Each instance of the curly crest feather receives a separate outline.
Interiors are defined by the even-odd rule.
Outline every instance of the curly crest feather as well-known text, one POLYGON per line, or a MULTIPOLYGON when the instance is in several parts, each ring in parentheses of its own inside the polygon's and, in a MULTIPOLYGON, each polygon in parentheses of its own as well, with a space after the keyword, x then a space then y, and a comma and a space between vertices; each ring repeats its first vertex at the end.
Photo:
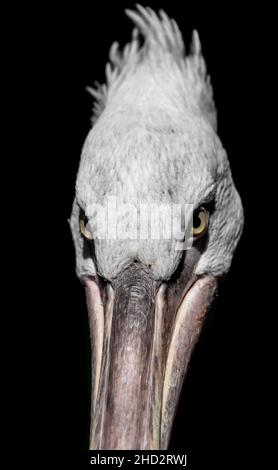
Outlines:
MULTIPOLYGON (((160 86, 166 91, 165 83, 167 83, 167 95, 172 87, 179 94, 178 99, 185 107, 187 111, 191 110, 198 113, 211 124, 215 131, 217 127, 217 119, 210 79, 206 71, 206 65, 201 50, 201 45, 197 31, 193 31, 190 54, 186 56, 184 43, 181 32, 175 20, 169 18, 161 9, 157 15, 151 8, 136 5, 137 11, 126 10, 126 14, 133 22, 135 26, 133 30, 131 42, 126 44, 121 52, 118 43, 114 42, 110 48, 109 61, 106 66, 106 83, 102 84, 96 83, 94 88, 87 88, 94 98, 92 122, 95 123, 107 106, 112 98, 117 94, 122 84, 137 75, 140 80, 139 69, 144 68, 144 76, 148 74, 160 82, 160 86), (159 80, 156 79, 159 74, 159 80)), ((136 105, 133 95, 132 104, 136 105)))

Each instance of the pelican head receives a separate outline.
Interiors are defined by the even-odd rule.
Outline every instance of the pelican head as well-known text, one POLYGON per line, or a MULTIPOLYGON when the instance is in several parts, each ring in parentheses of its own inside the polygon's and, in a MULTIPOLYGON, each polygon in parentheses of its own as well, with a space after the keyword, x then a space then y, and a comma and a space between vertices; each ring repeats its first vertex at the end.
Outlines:
POLYGON ((92 395, 90 449, 166 449, 185 373, 204 318, 215 295, 219 281, 229 269, 243 227, 243 213, 241 201, 233 182, 227 155, 217 135, 217 120, 212 91, 197 32, 193 32, 191 49, 187 55, 178 25, 162 11, 157 14, 151 9, 137 6, 136 10, 126 12, 135 25, 131 41, 120 51, 117 43, 112 45, 106 70, 106 83, 90 90, 94 98, 93 124, 84 144, 76 184, 76 191, 70 223, 75 246, 77 275, 85 286, 92 346, 92 395), (166 208, 168 222, 177 218, 173 214, 176 207, 184 209, 180 230, 172 229, 170 236, 154 236, 149 229, 156 215, 166 208))

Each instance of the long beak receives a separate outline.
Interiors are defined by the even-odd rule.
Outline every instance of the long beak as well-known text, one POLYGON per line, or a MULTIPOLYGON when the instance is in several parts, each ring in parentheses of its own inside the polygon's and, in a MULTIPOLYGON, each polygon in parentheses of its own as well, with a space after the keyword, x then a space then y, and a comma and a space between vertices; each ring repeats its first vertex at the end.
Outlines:
POLYGON ((93 278, 84 278, 85 283, 90 324, 92 351, 92 369, 93 375, 90 444, 90 449, 166 449, 170 438, 171 429, 183 381, 192 351, 199 334, 204 316, 212 300, 216 285, 216 279, 208 276, 195 280, 182 298, 174 312, 170 312, 166 285, 157 283, 138 263, 123 272, 119 278, 103 292, 93 278))

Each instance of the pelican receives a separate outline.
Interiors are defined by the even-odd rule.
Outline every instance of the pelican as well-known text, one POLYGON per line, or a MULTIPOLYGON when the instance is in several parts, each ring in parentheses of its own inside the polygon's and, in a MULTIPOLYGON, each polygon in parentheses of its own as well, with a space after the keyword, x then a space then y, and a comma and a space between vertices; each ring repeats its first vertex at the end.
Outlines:
POLYGON ((243 209, 239 195, 234 185, 227 155, 217 134, 217 117, 212 88, 201 49, 198 33, 193 31, 190 51, 186 54, 183 38, 176 22, 161 10, 157 13, 138 4, 135 9, 125 11, 134 24, 131 41, 121 51, 117 42, 111 46, 106 72, 106 82, 89 90, 94 98, 92 125, 82 150, 70 223, 75 248, 77 276, 85 286, 90 330, 92 359, 92 375, 90 449, 167 449, 181 389, 192 353, 208 310, 216 294, 219 283, 228 271, 243 228, 243 209), (178 234, 171 237, 118 237, 118 225, 124 222, 128 232, 131 223, 123 212, 117 213, 118 206, 135 207, 146 207, 186 205, 192 209, 192 217, 185 218, 187 227, 191 219, 189 243, 176 247, 185 240, 178 234), (110 237, 101 234, 98 221, 108 218, 107 227, 117 226, 110 237), (106 213, 107 201, 115 203, 114 209, 106 213))

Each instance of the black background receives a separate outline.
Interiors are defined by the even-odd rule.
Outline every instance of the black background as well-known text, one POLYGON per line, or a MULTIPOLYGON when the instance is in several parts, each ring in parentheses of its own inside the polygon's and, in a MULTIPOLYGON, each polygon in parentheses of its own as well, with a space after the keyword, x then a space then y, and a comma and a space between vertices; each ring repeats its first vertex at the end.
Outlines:
MULTIPOLYGON (((20 398, 17 406, 26 412, 22 429, 28 441, 29 461, 33 460, 37 450, 43 450, 43 460, 47 458, 54 464, 60 456, 68 463, 83 457, 88 446, 90 391, 89 373, 90 361, 89 333, 83 288, 75 276, 75 257, 68 223, 74 194, 74 186, 82 144, 90 128, 92 100, 84 88, 97 80, 102 82, 110 44, 117 39, 122 46, 129 40, 132 28, 131 22, 124 14, 124 8, 134 6, 132 1, 109 3, 91 3, 24 8, 24 22, 15 39, 20 54, 14 60, 16 81, 26 101, 24 111, 19 106, 16 112, 26 125, 30 139, 28 155, 22 162, 29 179, 24 180, 31 231, 26 229, 30 245, 22 277, 25 305, 23 310, 28 326, 30 339, 23 340, 29 355, 24 363, 20 361, 15 373, 20 375, 20 398)), ((258 451, 253 440, 261 431, 259 417, 262 411, 258 389, 258 377, 261 373, 262 361, 257 336, 258 330, 266 328, 260 324, 260 303, 257 295, 262 283, 257 283, 259 227, 257 223, 260 201, 256 196, 257 176, 260 172, 261 153, 258 134, 263 118, 258 112, 262 69, 260 65, 262 59, 260 38, 264 21, 261 11, 253 6, 245 9, 239 4, 225 2, 222 6, 197 2, 149 1, 146 5, 163 9, 178 22, 188 47, 193 27, 198 30, 212 83, 218 113, 219 135, 228 153, 235 183, 242 198, 245 211, 245 228, 229 274, 205 325, 191 362, 175 422, 170 448, 188 453, 189 469, 225 468, 245 466, 258 451)))

